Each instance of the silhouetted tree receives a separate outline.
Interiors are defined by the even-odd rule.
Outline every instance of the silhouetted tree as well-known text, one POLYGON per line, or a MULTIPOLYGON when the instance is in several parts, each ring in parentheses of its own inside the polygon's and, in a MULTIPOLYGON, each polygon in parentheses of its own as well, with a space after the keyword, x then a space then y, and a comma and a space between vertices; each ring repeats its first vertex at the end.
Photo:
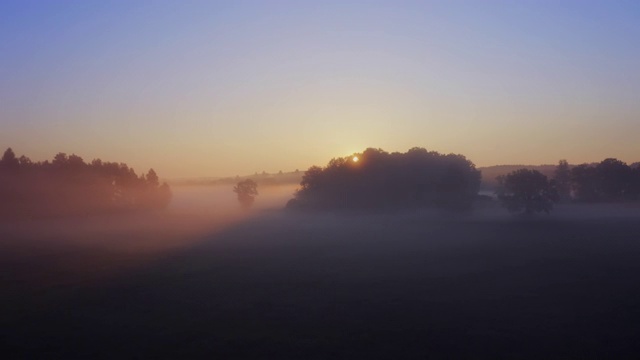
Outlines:
POLYGON ((233 190, 237 195, 238 200, 243 207, 248 208, 254 203, 255 198, 258 194, 257 187, 257 183, 251 179, 245 179, 245 180, 238 182, 236 186, 234 186, 233 190))
POLYGON ((33 163, 30 158, 27 157, 23 155, 18 159, 19 161, 20 167, 28 167, 32 165, 33 165, 33 163))
POLYGON ((572 187, 575 199, 581 201, 595 201, 599 199, 599 193, 597 183, 596 171, 595 168, 586 164, 575 166, 571 171, 571 179, 572 187))
POLYGON ((11 170, 15 170, 19 168, 19 161, 11 148, 8 148, 4 153, 2 158, 0 161, 0 165, 4 168, 11 171, 11 170))
POLYGON ((560 160, 556 168, 554 173, 554 177, 556 188, 558 193, 559 199, 563 201, 567 201, 571 199, 571 173, 569 163, 565 160, 560 160))
POLYGON ((595 167, 595 170, 597 178, 598 189, 602 199, 610 201, 615 201, 629 198, 632 185, 633 172, 631 168, 625 163, 616 159, 609 158, 604 160, 595 167))
POLYGON ((293 200, 288 203, 288 207, 331 208, 390 208, 413 207, 433 207, 452 210, 464 210, 469 209, 477 194, 480 182, 480 173, 471 162, 461 155, 444 155, 419 148, 410 149, 407 153, 388 153, 380 149, 369 148, 360 154, 354 154, 358 161, 352 156, 331 159, 326 167, 313 166, 304 173, 302 180, 293 200))
POLYGON ((636 174, 636 170, 629 166, 625 163, 616 159, 608 158, 599 163, 594 166, 586 164, 579 165, 572 169, 571 174, 571 178, 572 186, 576 200, 588 202, 603 201, 612 201, 633 200, 637 199, 640 192, 640 180, 636 174))
POLYGON ((57 167, 59 168, 66 167, 68 160, 68 156, 64 153, 59 153, 55 155, 52 161, 52 165, 57 167))
POLYGON ((70 169, 76 170, 76 171, 82 168, 86 165, 84 162, 83 158, 74 154, 70 154, 72 155, 68 156, 66 166, 70 169))
POLYGON ((536 170, 520 169, 499 178, 501 188, 498 193, 498 198, 509 211, 516 213, 532 214, 538 212, 544 212, 549 213, 553 207, 553 202, 558 201, 558 196, 552 182, 543 174, 536 170))
POLYGON ((311 166, 305 173, 303 176, 300 184, 301 188, 298 192, 311 192, 319 187, 318 183, 321 179, 323 171, 321 167, 315 166, 311 166))
POLYGON ((153 169, 150 169, 147 174, 146 177, 146 181, 150 186, 154 187, 158 187, 159 185, 159 179, 156 173, 153 169))
POLYGON ((0 162, 0 218, 11 217, 57 216, 126 210, 165 208, 171 199, 171 190, 167 184, 159 185, 157 173, 151 171, 148 176, 138 176, 133 169, 124 164, 105 162, 97 158, 88 164, 79 156, 73 154, 68 156, 64 153, 58 153, 51 162, 47 161, 34 163, 24 155, 17 159, 12 150, 8 149, 0 162), (10 171, 6 169, 18 169, 21 171, 10 171))

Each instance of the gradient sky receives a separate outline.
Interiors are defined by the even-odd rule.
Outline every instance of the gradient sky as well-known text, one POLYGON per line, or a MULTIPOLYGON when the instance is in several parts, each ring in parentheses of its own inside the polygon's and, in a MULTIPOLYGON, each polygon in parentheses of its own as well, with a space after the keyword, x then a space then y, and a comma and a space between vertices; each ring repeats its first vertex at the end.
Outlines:
POLYGON ((139 171, 153 166, 164 177, 217 176, 300 169, 371 147, 400 152, 417 145, 434 151, 462 153, 478 165, 556 163, 561 157, 578 164, 613 157, 629 162, 640 161, 640 1, 274 1, 51 1, 0 1, 0 145, 37 160, 50 159, 58 151, 106 160, 127 162, 139 171))

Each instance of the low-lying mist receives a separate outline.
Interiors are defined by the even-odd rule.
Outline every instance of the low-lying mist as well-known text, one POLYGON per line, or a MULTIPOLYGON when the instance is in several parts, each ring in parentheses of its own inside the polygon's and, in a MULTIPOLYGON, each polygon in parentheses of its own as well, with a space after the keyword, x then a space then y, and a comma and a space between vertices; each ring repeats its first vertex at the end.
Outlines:
POLYGON ((295 191, 295 186, 269 186, 261 188, 251 209, 242 209, 231 186, 176 186, 172 188, 173 197, 167 209, 152 211, 133 211, 88 215, 79 215, 38 219, 23 219, 0 222, 0 265, 5 275, 4 279, 14 285, 37 286, 84 281, 115 274, 144 264, 166 255, 171 252, 186 248, 231 226, 268 211, 282 209, 295 191))
POLYGON ((1 318, 7 319, 6 349, 17 358, 46 353, 55 357, 106 358, 130 357, 151 358, 250 358, 269 353, 275 358, 328 358, 346 348, 357 358, 393 358, 401 348, 408 359, 427 354, 458 357, 489 357, 496 351, 505 353, 516 337, 521 345, 518 355, 544 355, 540 343, 549 344, 572 356, 587 348, 602 354, 622 354, 637 331, 638 317, 633 315, 637 297, 640 209, 636 204, 560 204, 551 214, 529 217, 512 216, 494 200, 477 201, 472 212, 459 213, 426 208, 377 210, 355 209, 318 210, 286 208, 295 186, 258 187, 259 194, 248 211, 242 207, 231 185, 219 186, 174 186, 172 201, 165 210, 19 221, 0 224, 0 287, 3 291, 1 318), (573 336, 556 344, 559 332, 573 336), (457 347, 458 342, 469 343, 469 347, 457 347))
MULTIPOLYGON (((168 208, 169 212, 181 214, 190 213, 205 215, 225 214, 225 213, 241 211, 237 196, 232 190, 234 186, 224 185, 217 185, 213 186, 172 186, 174 196, 168 208)), ((284 208, 288 200, 291 199, 298 185, 280 185, 278 186, 265 186, 257 188, 259 193, 251 209, 253 211, 260 211, 278 209, 284 208)))

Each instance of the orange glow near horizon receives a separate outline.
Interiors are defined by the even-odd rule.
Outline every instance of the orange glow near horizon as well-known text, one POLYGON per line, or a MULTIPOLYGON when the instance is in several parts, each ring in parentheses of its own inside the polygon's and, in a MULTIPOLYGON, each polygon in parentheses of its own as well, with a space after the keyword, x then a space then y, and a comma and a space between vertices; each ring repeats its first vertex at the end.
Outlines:
POLYGON ((640 50, 630 45, 640 36, 640 23, 635 2, 607 6, 588 1, 558 6, 553 2, 506 2, 498 6, 468 0, 452 6, 446 2, 380 2, 376 7, 349 0, 322 4, 301 1, 251 2, 147 2, 134 6, 126 2, 95 2, 79 5, 44 2, 37 7, 19 1, 0 9, 2 55, 0 61, 0 152, 9 147, 34 161, 50 160, 59 152, 79 155, 84 159, 126 163, 140 173, 153 168, 161 178, 223 177, 304 170, 344 154, 347 160, 369 147, 400 153, 416 146, 441 153, 462 154, 479 167, 506 164, 556 164, 560 158, 575 164, 598 162, 611 156, 631 164, 640 160, 640 97, 640 77, 636 75, 640 50))

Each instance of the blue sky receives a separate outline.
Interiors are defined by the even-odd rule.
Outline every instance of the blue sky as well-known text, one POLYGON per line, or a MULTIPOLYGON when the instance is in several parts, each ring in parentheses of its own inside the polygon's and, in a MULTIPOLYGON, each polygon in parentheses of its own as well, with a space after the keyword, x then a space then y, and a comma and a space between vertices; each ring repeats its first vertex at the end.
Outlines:
POLYGON ((0 9, 0 143, 37 160, 49 158, 59 151, 126 162, 139 169, 152 166, 169 177, 246 174, 255 172, 300 169, 373 146, 396 152, 417 146, 448 153, 462 153, 479 165, 510 163, 554 163, 562 157, 574 163, 617 157, 626 161, 640 161, 640 70, 640 3, 636 1, 120 1, 2 1, 0 9))

